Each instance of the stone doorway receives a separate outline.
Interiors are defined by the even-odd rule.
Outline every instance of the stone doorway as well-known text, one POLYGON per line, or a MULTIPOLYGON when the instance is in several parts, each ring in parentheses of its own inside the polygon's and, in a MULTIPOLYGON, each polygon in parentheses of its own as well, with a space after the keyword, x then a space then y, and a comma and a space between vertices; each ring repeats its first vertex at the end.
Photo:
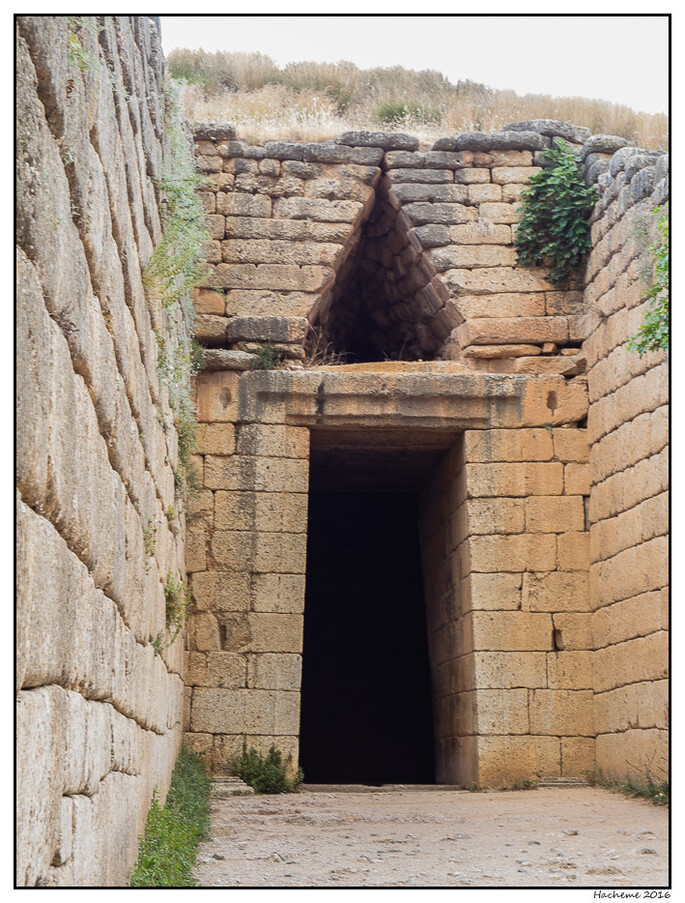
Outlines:
POLYGON ((440 653, 441 628, 433 574, 424 581, 424 564, 432 565, 435 554, 430 547, 437 542, 443 550, 449 543, 442 533, 448 526, 435 508, 438 495, 429 491, 454 445, 460 445, 460 433, 404 430, 314 430, 311 435, 309 514, 300 735, 300 759, 308 781, 318 783, 430 783, 445 779, 444 740, 449 728, 435 719, 443 711, 445 664, 440 653))

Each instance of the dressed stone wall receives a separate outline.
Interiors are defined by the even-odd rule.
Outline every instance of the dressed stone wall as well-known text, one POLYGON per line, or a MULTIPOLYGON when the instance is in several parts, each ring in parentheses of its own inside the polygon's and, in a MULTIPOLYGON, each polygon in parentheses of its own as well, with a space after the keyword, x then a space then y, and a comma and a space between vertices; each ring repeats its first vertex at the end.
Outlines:
POLYGON ((617 150, 595 175, 601 195, 592 219, 592 249, 586 269, 585 303, 588 309, 588 334, 583 346, 588 359, 590 470, 590 596, 594 642, 593 671, 597 767, 607 776, 630 775, 644 781, 647 769, 655 780, 664 780, 668 757, 668 554, 669 416, 668 359, 664 352, 649 352, 641 358, 625 344, 636 333, 645 315, 646 303, 643 297, 652 270, 645 248, 656 239, 654 208, 669 201, 668 155, 627 147, 617 150))
POLYGON ((157 25, 147 17, 18 17, 17 56, 18 247, 17 360, 17 885, 125 885, 154 788, 164 798, 180 742, 182 686, 181 641, 157 654, 151 643, 165 628, 165 580, 185 573, 183 524, 166 519, 175 497, 176 435, 165 386, 158 380, 156 334, 167 327, 162 306, 145 295, 141 273, 161 235, 158 192, 152 179, 161 176, 166 145, 162 88, 163 61, 157 25))

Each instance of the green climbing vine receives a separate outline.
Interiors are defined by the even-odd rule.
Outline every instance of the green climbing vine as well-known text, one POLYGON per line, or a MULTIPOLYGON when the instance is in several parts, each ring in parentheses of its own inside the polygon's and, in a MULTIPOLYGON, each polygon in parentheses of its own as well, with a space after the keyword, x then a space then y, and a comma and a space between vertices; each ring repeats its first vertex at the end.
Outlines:
POLYGON ((590 248, 590 232, 588 218, 599 196, 594 186, 589 188, 585 185, 580 162, 568 145, 560 141, 546 152, 548 166, 530 179, 527 189, 522 194, 521 216, 516 231, 515 244, 520 264, 527 267, 551 266, 550 279, 556 288, 564 287, 575 269, 582 265, 590 248))
POLYGON ((643 297, 649 301, 642 325, 638 328, 638 333, 627 341, 627 347, 632 351, 637 351, 641 358, 647 351, 667 350, 669 347, 669 323, 670 303, 669 280, 669 205, 665 205, 655 208, 657 239, 648 249, 651 254, 653 270, 650 280, 650 284, 643 297))

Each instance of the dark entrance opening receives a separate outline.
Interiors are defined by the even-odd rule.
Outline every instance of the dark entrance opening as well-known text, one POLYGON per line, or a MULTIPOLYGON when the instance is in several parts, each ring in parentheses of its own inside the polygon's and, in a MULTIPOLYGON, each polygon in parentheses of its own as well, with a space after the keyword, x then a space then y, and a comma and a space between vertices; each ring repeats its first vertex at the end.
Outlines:
MULTIPOLYGON (((417 496, 414 492, 351 491, 310 491, 300 741, 300 760, 308 783, 431 783, 435 782, 433 722, 425 611, 420 559, 417 496)), ((316 454, 312 455, 312 467, 316 468, 316 454)))

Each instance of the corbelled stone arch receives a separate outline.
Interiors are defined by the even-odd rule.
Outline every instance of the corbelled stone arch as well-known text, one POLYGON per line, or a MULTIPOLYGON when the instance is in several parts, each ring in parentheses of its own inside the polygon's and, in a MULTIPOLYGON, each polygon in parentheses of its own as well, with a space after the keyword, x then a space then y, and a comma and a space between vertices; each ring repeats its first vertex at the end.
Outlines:
POLYGON ((334 280, 326 289, 310 314, 309 352, 330 351, 350 362, 364 362, 384 360, 430 360, 440 356, 446 340, 462 319, 455 307, 447 304, 450 296, 430 257, 414 233, 411 222, 402 212, 399 199, 388 195, 388 181, 383 178, 376 189, 374 204, 349 241, 334 280))

